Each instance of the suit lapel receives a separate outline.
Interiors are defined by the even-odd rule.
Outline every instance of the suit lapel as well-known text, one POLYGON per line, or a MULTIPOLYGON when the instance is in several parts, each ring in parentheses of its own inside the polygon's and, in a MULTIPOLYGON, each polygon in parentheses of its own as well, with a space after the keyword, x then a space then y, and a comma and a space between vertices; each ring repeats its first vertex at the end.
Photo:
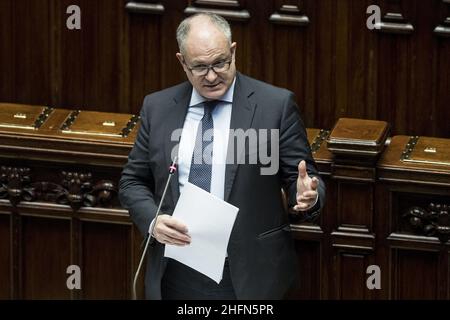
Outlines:
MULTIPOLYGON (((167 168, 173 162, 172 154, 172 150, 176 150, 173 155, 178 155, 178 147, 185 118, 187 113, 189 101, 190 101, 192 90, 192 86, 187 82, 186 85, 174 99, 174 103, 168 108, 167 119, 163 125, 166 127, 164 136, 165 158, 167 168), (175 137, 174 141, 171 139, 173 131, 180 129, 179 133, 175 137)), ((173 204, 175 206, 178 200, 180 193, 178 180, 179 176, 177 170, 176 173, 172 176, 169 188, 172 194, 173 204)))
MULTIPOLYGON (((230 130, 241 129, 245 131, 251 127, 253 117, 256 106, 256 103, 252 100, 253 90, 244 77, 239 73, 237 73, 237 77, 234 92, 230 126, 230 130)), ((244 150, 237 150, 235 144, 229 145, 233 142, 229 141, 227 152, 227 162, 225 174, 225 185, 224 200, 228 202, 238 167, 237 161, 243 154, 244 150), (228 159, 233 159, 232 163, 229 163, 228 159), (237 154, 232 154, 237 151, 237 154)), ((233 135, 231 135, 230 140, 233 139, 233 135)))

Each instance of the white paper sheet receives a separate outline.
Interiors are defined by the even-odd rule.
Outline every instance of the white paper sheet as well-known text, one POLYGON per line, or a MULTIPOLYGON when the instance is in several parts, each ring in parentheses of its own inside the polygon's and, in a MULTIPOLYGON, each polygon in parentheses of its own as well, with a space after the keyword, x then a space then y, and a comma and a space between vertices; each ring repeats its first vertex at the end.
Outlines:
POLYGON ((220 283, 222 276, 229 238, 239 209, 232 205, 214 196, 200 188, 194 185, 187 183, 184 187, 172 216, 187 225, 188 232, 191 237, 191 244, 182 247, 171 245, 166 245, 164 256, 174 259, 200 272, 214 280, 215 282, 220 283))

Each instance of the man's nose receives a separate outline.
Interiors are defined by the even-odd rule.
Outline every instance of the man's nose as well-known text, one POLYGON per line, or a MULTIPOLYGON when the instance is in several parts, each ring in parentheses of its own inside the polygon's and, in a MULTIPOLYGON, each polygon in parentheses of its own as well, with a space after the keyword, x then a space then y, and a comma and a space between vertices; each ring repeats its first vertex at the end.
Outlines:
POLYGON ((205 76, 206 80, 208 80, 208 82, 212 83, 216 80, 217 76, 217 75, 212 68, 210 68, 205 76))

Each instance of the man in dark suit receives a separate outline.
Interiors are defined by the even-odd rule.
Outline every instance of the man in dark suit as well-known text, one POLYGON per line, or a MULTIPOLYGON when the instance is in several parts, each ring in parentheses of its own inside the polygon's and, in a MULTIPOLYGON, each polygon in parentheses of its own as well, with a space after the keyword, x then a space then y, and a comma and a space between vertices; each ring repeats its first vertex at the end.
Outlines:
POLYGON ((236 43, 232 43, 230 27, 223 18, 210 14, 200 14, 185 19, 176 31, 180 52, 177 57, 187 76, 189 81, 147 96, 143 103, 139 133, 120 182, 120 200, 143 235, 149 232, 151 224, 155 223, 153 235, 156 244, 149 251, 145 284, 148 299, 281 299, 294 282, 298 268, 293 241, 289 232, 288 214, 284 208, 281 190, 286 192, 289 209, 304 217, 315 217, 324 202, 325 189, 317 171, 293 94, 287 90, 278 88, 243 75, 236 71, 235 61, 236 43), (163 257, 165 245, 189 245, 191 240, 187 226, 171 216, 183 187, 188 181, 239 208, 229 241, 222 281, 218 284, 200 273, 174 260, 163 257), (228 134, 235 129, 239 132, 276 132, 274 136, 256 143, 236 144, 236 136, 228 134), (173 178, 162 206, 163 214, 153 221, 167 180, 167 169, 174 155, 179 156, 179 170, 173 178), (272 162, 276 164, 274 172, 267 173, 267 162, 248 160, 262 147, 270 149, 272 162), (194 162, 196 153, 205 154, 204 128, 212 129, 214 133, 209 139, 211 161, 194 162), (181 138, 174 133, 181 128, 181 138))

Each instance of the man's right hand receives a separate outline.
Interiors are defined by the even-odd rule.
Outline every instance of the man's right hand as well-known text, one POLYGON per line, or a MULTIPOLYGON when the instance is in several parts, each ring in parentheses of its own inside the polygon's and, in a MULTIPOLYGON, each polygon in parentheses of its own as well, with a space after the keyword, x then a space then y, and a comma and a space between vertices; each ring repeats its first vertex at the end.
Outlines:
POLYGON ((153 235, 157 241, 163 244, 168 244, 173 245, 184 246, 190 244, 191 239, 188 233, 187 227, 182 223, 176 219, 171 216, 166 214, 163 214, 158 216, 153 232, 153 235))

